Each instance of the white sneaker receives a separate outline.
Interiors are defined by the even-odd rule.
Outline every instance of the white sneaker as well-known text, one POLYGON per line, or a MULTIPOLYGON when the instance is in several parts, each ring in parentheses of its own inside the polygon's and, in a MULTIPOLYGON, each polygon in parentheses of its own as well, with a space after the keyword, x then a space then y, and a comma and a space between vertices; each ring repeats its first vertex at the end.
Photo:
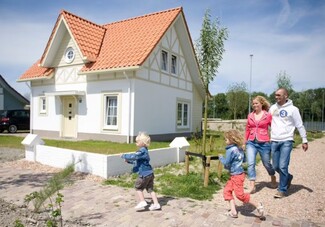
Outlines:
POLYGON ((152 210, 157 210, 161 209, 161 207, 159 203, 157 204, 151 204, 151 207, 150 205, 149 210, 154 211, 152 210))
POLYGON ((144 208, 148 205, 146 201, 142 201, 138 203, 137 206, 133 207, 136 209, 140 209, 144 208))

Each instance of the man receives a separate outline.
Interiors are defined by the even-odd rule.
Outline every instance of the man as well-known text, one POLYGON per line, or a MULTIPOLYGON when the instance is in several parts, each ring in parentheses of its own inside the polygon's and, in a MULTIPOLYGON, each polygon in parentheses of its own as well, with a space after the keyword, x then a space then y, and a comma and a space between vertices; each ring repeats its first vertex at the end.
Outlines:
POLYGON ((307 135, 298 108, 294 106, 292 100, 288 99, 288 93, 287 89, 283 88, 279 88, 275 93, 276 104, 272 105, 269 111, 272 115, 271 132, 271 142, 272 164, 275 170, 275 171, 279 173, 279 182, 278 189, 273 198, 281 198, 285 196, 289 188, 290 188, 293 177, 288 170, 289 162, 294 140, 294 134, 295 128, 297 128, 302 139, 302 147, 304 151, 307 151, 308 147, 307 135))

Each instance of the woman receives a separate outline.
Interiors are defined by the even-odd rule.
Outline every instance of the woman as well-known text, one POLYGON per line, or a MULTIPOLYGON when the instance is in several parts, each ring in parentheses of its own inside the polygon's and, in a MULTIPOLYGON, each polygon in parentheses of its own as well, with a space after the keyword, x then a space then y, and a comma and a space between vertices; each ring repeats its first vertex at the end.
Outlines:
POLYGON ((261 96, 256 96, 253 100, 252 104, 253 106, 253 111, 248 115, 247 120, 245 137, 246 141, 246 151, 248 168, 247 170, 248 174, 248 178, 250 181, 250 186, 249 193, 255 193, 256 187, 255 189, 256 172, 255 168, 256 162, 256 156, 258 151, 261 158, 262 162, 268 173, 271 177, 271 187, 276 188, 277 186, 275 174, 275 171, 272 166, 270 161, 271 157, 270 137, 269 136, 268 130, 271 125, 272 118, 271 114, 267 112, 270 106, 269 102, 265 98, 261 96))

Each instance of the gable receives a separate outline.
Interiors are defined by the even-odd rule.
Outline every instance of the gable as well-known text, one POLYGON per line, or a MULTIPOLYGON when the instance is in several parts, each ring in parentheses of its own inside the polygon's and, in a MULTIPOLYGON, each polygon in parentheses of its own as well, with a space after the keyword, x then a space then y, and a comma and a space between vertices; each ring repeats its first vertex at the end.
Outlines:
POLYGON ((182 15, 179 15, 170 28, 166 32, 151 54, 147 59, 137 74, 138 77, 143 79, 184 90, 193 92, 195 86, 202 99, 205 96, 203 84, 200 78, 200 71, 196 59, 193 46, 187 30, 186 24, 184 24, 184 19, 182 15), (161 60, 162 51, 166 52, 168 56, 168 71, 161 70, 162 58, 161 60), (171 61, 172 56, 177 58, 177 74, 170 73, 171 61))
POLYGON ((80 53, 79 49, 74 40, 70 35, 71 34, 67 31, 64 35, 62 39, 61 44, 58 48, 56 53, 54 55, 52 66, 55 67, 65 66, 79 64, 84 64, 81 53, 80 53), (66 58, 66 51, 69 49, 67 48, 72 48, 74 52, 74 58, 72 62, 70 63, 67 62, 65 58, 66 58))
POLYGON ((29 105, 29 100, 28 100, 13 88, 8 84, 4 78, 0 75, 0 110, 7 109, 23 108, 25 105, 29 105))
POLYGON ((95 61, 99 53, 101 47, 105 32, 106 31, 104 27, 100 26, 66 11, 62 11, 58 18, 46 47, 40 61, 42 67, 52 67, 53 61, 55 54, 67 32, 74 41, 75 45, 82 57, 82 59, 86 64, 86 62, 95 61))

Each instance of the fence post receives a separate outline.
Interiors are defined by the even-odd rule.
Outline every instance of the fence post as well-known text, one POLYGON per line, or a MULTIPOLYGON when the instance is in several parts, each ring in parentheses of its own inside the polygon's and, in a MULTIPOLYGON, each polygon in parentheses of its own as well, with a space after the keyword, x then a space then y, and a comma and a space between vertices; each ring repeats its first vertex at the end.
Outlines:
POLYGON ((217 169, 217 175, 220 180, 222 172, 223 167, 221 162, 222 161, 218 160, 217 169))
POLYGON ((185 156, 185 161, 186 171, 186 175, 190 174, 189 173, 189 155, 186 151, 185 156))
POLYGON ((210 164, 211 158, 212 157, 208 156, 206 161, 205 168, 204 184, 204 187, 207 187, 208 185, 209 178, 209 174, 210 164))

